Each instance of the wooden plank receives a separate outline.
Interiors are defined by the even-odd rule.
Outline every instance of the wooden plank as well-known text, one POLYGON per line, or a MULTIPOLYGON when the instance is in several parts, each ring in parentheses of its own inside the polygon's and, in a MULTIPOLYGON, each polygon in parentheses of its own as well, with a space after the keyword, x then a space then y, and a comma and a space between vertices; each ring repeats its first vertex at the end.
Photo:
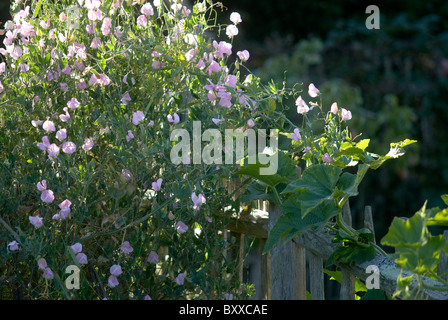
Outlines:
POLYGON ((323 258, 317 255, 312 252, 308 251, 309 278, 310 282, 310 294, 312 300, 324 300, 324 281, 323 264, 323 258))
MULTIPOLYGON (((448 274, 447 276, 448 270, 448 257, 444 251, 441 251, 439 258, 439 261, 437 267, 437 274, 443 278, 443 279, 448 280, 448 274)), ((448 242, 448 230, 445 230, 443 234, 443 236, 448 242)))
POLYGON ((233 232, 231 232, 230 235, 231 239, 234 238, 234 243, 231 248, 231 255, 230 262, 235 261, 237 261, 237 266, 235 272, 235 276, 237 277, 238 281, 242 283, 243 277, 244 252, 244 234, 233 232))
MULTIPOLYGON (((269 259, 270 261, 270 254, 269 252, 266 254, 261 254, 261 272, 260 277, 261 289, 260 287, 261 293, 261 299, 264 300, 270 300, 271 298, 271 273, 269 259)), ((262 251, 266 243, 266 239, 260 239, 260 247, 261 251, 262 251)))
MULTIPOLYGON (((305 248, 291 241, 284 243, 280 243, 273 248, 270 253, 271 279, 271 299, 276 300, 306 300, 306 253, 305 248)), ((269 221, 268 223, 269 229, 270 231, 282 213, 280 207, 274 203, 269 203, 269 221)))
MULTIPOLYGON (((355 277, 348 271, 342 268, 341 273, 342 278, 341 281, 340 300, 355 300, 355 277)), ((352 220, 351 213, 348 200, 346 201, 343 207, 343 218, 346 224, 350 226, 352 225, 352 220)))
POLYGON ((373 218, 372 214, 372 210, 371 206, 366 206, 364 212, 364 227, 368 229, 373 233, 374 237, 373 242, 376 243, 374 228, 373 218))

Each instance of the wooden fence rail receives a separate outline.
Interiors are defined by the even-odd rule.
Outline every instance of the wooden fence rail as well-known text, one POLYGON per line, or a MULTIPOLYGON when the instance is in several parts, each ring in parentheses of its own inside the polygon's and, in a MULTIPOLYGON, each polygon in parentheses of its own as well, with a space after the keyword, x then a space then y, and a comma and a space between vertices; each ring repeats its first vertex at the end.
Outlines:
MULTIPOLYGON (((284 300, 306 300, 307 286, 307 278, 311 300, 325 300, 324 275, 324 263, 339 244, 332 242, 335 232, 325 229, 320 232, 311 229, 306 232, 301 233, 288 242, 279 244, 268 253, 261 256, 261 264, 260 281, 261 299, 284 300)), ((355 300, 355 276, 364 282, 372 274, 366 272, 367 267, 371 265, 376 266, 379 271, 379 281, 380 289, 392 295, 396 288, 396 280, 400 273, 393 259, 378 254, 370 261, 359 264, 346 265, 341 268, 342 279, 340 289, 339 300, 355 300)), ((261 208, 265 210, 253 209, 251 214, 242 219, 236 218, 230 224, 228 228, 232 233, 260 238, 260 246, 264 246, 270 230, 281 214, 280 206, 270 203, 263 203, 261 208)), ((435 290, 425 290, 426 298, 432 300, 448 300, 448 292, 435 290)), ((371 209, 368 205, 364 211, 364 226, 373 232, 374 228, 371 209)), ((438 273, 443 274, 448 270, 447 257, 442 254, 438 267, 438 273)), ((351 225, 351 214, 348 204, 343 211, 343 216, 346 223, 351 225)), ((444 287, 441 283, 429 278, 424 278, 425 283, 435 287, 444 287)), ((238 256, 242 259, 245 255, 241 248, 238 256)), ((240 272, 242 272, 243 261, 240 261, 240 272)), ((445 237, 448 237, 448 232, 445 232, 445 237)))

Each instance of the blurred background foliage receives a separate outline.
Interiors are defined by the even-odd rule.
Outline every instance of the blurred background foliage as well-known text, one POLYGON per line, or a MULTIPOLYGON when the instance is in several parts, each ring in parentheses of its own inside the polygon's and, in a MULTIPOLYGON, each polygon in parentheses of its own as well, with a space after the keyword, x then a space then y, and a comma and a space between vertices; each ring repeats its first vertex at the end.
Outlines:
MULTIPOLYGON (((448 193, 448 72, 448 2, 444 0, 420 1, 401 0, 373 3, 379 7, 381 15, 380 30, 368 30, 365 26, 367 4, 356 0, 320 1, 288 0, 275 1, 267 0, 222 0, 223 6, 219 19, 221 24, 229 24, 230 13, 237 10, 244 20, 239 26, 239 34, 234 40, 234 50, 249 49, 251 56, 248 65, 249 69, 266 83, 272 80, 281 86, 284 82, 289 88, 296 83, 303 83, 304 92, 303 98, 307 97, 306 88, 311 81, 323 92, 323 104, 329 108, 332 102, 352 111, 353 117, 350 124, 354 135, 362 133, 364 138, 371 138, 370 151, 384 155, 389 149, 389 143, 408 138, 420 141, 407 149, 407 155, 398 160, 389 162, 377 171, 369 173, 360 188, 360 195, 351 203, 355 226, 360 223, 362 211, 365 205, 372 205, 378 239, 386 233, 393 216, 410 216, 421 207, 427 198, 429 207, 442 205, 439 195, 448 193)), ((9 17, 9 0, 0 0, 0 20, 3 24, 9 17)), ((290 120, 298 119, 293 100, 287 102, 290 120)), ((0 45, 3 46, 3 37, 0 37, 0 45)))
MULTIPOLYGON (((378 6, 380 10, 380 30, 366 29, 365 22, 370 13, 365 13, 368 4, 354 0, 334 1, 314 1, 222 0, 225 8, 221 17, 222 23, 229 23, 228 17, 232 11, 240 12, 244 22, 239 26, 240 33, 233 43, 238 50, 246 49, 250 51, 249 68, 265 82, 272 80, 281 86, 284 81, 289 88, 296 83, 303 83, 303 98, 308 97, 307 90, 308 84, 312 82, 321 90, 324 104, 329 109, 332 102, 337 102, 339 107, 350 109, 354 115, 350 123, 354 136, 361 133, 363 138, 371 138, 370 151, 384 155, 389 149, 389 143, 407 138, 416 139, 419 143, 407 148, 407 155, 399 160, 389 162, 378 171, 370 172, 361 185, 360 194, 351 204, 355 224, 361 225, 363 206, 372 205, 378 239, 383 237, 394 216, 411 216, 428 199, 428 206, 443 206, 439 196, 448 192, 448 63, 448 1, 401 1, 370 3, 378 6)), ((289 101, 289 115, 292 120, 298 119, 294 101, 289 101)))

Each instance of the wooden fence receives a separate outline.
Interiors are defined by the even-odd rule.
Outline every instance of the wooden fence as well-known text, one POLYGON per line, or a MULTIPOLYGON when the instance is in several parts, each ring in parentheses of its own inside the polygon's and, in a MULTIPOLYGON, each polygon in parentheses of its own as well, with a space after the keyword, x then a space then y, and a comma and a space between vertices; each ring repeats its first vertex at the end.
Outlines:
MULTIPOLYGON (((312 230, 302 233, 286 243, 280 243, 269 252, 261 256, 261 263, 260 281, 261 299, 271 300, 306 300, 308 283, 309 293, 312 300, 325 300, 324 275, 324 263, 339 244, 331 243, 335 233, 326 229, 319 232, 312 230)), ((269 231, 282 213, 279 206, 266 202, 260 202, 257 209, 253 209, 251 213, 243 218, 235 218, 227 227, 240 245, 236 251, 239 262, 239 275, 241 282, 243 278, 244 250, 244 238, 248 236, 258 238, 261 247, 264 247, 269 231)), ((395 292, 397 278, 400 272, 393 259, 377 254, 373 260, 359 264, 347 265, 341 268, 340 300, 355 300, 355 276, 364 282, 372 273, 365 271, 369 265, 377 266, 379 273, 379 285, 381 290, 391 295, 395 292)), ((425 290, 426 298, 432 300, 448 300, 448 292, 435 290, 425 290)), ((366 206, 364 212, 364 226, 374 232, 374 227, 371 207, 366 206)), ((438 274, 444 274, 448 269, 447 258, 442 252, 438 268, 438 274)), ((348 225, 352 226, 352 217, 349 206, 344 206, 343 215, 345 221, 348 225)), ((424 278, 425 283, 438 287, 443 287, 441 283, 429 278, 424 278)), ((448 240, 448 231, 444 235, 448 240)))

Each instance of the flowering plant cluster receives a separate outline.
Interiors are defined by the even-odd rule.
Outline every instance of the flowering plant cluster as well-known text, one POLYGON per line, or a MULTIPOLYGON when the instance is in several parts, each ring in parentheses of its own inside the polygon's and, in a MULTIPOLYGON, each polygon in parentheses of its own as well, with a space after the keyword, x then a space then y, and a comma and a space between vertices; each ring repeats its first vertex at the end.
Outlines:
MULTIPOLYGON (((358 186, 368 168, 376 169, 385 161, 403 154, 402 148, 414 141, 395 142, 386 156, 379 156, 366 151, 369 140, 355 141, 346 125, 352 117, 351 112, 337 105, 323 106, 318 88, 310 83, 307 96, 292 89, 278 88, 273 82, 266 87, 244 67, 251 54, 246 50, 234 50, 233 40, 243 19, 237 12, 231 13, 223 35, 215 19, 221 4, 205 0, 188 7, 180 1, 88 0, 69 0, 55 3, 49 0, 17 1, 12 4, 13 20, 5 23, 5 49, 0 49, 4 59, 0 64, 0 247, 2 268, 0 278, 12 288, 20 286, 29 299, 206 299, 247 298, 252 289, 240 283, 235 271, 237 261, 228 258, 233 242, 226 234, 226 226, 239 212, 244 201, 267 199, 281 206, 284 214, 271 232, 265 250, 272 248, 282 237, 294 235, 312 226, 323 226, 340 216, 340 210, 348 197, 356 195, 358 186), (182 163, 172 163, 170 155, 178 141, 171 139, 173 131, 180 128, 194 132, 193 122, 217 130, 264 128, 280 130, 281 150, 258 150, 279 156, 278 173, 260 176, 258 169, 264 164, 238 163, 192 163, 191 152, 184 153, 182 163), (299 126, 285 117, 283 101, 292 95, 303 123, 299 126), (65 270, 73 264, 80 268, 79 288, 67 287, 65 270), (302 179, 295 174, 297 164, 305 168, 302 179), (341 171, 358 165, 358 174, 341 171), (237 176, 246 177, 243 183, 233 184, 237 176), (211 37, 212 32, 218 31, 218 37, 211 37)), ((227 145, 221 152, 234 156, 236 151, 227 145)), ((338 219, 338 226, 350 234, 354 233, 338 219)), ((204 139, 199 142, 205 151, 208 145, 204 139)))
POLYGON ((77 0, 60 2, 42 1, 15 1, 12 6, 13 19, 4 25, 5 49, 0 49, 4 59, 1 63, 0 153, 1 157, 0 199, 1 245, 2 281, 20 281, 28 298, 137 299, 247 297, 249 291, 232 275, 234 263, 227 258, 232 239, 226 238, 225 225, 240 205, 223 181, 231 178, 238 166, 215 166, 171 163, 169 155, 173 145, 169 133, 176 128, 191 128, 192 120, 201 120, 204 127, 218 128, 255 126, 254 117, 264 114, 266 94, 253 75, 242 79, 240 68, 250 57, 248 50, 236 51, 232 43, 242 19, 236 11, 230 14, 225 39, 218 40, 208 35, 217 29, 215 18, 218 4, 201 0, 189 8, 178 1, 166 2, 77 0), (68 290, 64 282, 66 266, 75 264, 80 268, 80 289, 68 290))

